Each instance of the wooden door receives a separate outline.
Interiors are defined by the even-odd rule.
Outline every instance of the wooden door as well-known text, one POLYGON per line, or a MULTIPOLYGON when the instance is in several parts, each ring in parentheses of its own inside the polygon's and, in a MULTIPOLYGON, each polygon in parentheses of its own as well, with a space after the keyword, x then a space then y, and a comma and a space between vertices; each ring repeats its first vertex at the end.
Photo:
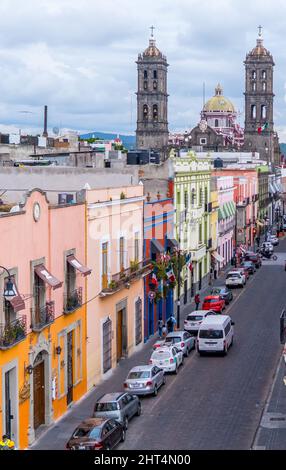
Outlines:
POLYGON ((44 361, 43 361, 34 367, 33 376, 34 403, 34 428, 37 429, 40 425, 45 423, 45 388, 44 365, 44 361))
POLYGON ((123 311, 121 310, 119 310, 117 314, 117 361, 119 361, 122 357, 122 334, 123 316, 123 311))
POLYGON ((67 405, 69 405, 73 400, 73 333, 72 331, 67 334, 67 387, 67 405))

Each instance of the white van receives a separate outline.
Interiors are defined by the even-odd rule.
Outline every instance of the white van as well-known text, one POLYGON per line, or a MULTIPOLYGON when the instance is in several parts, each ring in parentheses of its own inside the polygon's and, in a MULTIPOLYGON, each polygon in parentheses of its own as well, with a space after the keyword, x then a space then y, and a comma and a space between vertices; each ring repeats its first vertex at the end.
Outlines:
POLYGON ((210 315, 205 318, 201 324, 198 332, 197 341, 197 350, 199 354, 206 352, 221 352, 225 355, 227 354, 228 348, 232 345, 233 341, 233 337, 234 333, 233 328, 234 323, 228 315, 210 315))

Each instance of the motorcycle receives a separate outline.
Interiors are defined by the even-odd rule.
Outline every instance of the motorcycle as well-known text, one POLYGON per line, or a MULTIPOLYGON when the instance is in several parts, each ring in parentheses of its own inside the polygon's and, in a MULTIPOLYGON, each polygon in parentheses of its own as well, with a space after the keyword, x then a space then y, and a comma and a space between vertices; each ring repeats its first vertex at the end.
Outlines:
POLYGON ((268 251, 266 251, 260 250, 259 252, 262 257, 262 259, 271 260, 276 261, 278 259, 276 255, 268 251))

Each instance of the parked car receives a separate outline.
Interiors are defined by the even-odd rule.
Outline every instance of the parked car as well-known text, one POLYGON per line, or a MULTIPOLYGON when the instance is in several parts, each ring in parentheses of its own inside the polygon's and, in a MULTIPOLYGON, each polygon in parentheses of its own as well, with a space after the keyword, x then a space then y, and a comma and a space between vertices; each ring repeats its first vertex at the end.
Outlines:
POLYGON ((190 333, 191 334, 197 334, 200 325, 205 317, 211 314, 217 313, 212 310, 197 310, 187 315, 186 319, 184 321, 184 329, 190 333))
POLYGON ((244 258, 245 261, 252 261, 255 265, 256 269, 258 269, 260 268, 262 264, 261 257, 258 253, 250 252, 246 252, 244 258))
POLYGON ((84 421, 77 427, 65 447, 70 450, 108 450, 113 449, 121 442, 125 441, 125 429, 119 422, 112 419, 100 418, 91 418, 84 421))
POLYGON ((245 261, 241 263, 241 267, 245 268, 250 274, 254 274, 256 271, 256 269, 254 263, 251 261, 245 261))
MULTIPOLYGON (((161 386, 165 384, 166 380, 163 369, 158 367, 154 365, 144 365, 140 366, 137 366, 131 369, 124 383, 124 387, 129 390, 131 394, 141 395, 154 394, 154 396, 157 396, 158 390, 161 386)), ((141 407, 140 410, 141 413, 141 407)))
POLYGON ((116 393, 111 393, 103 395, 95 404, 94 409, 93 417, 106 418, 111 418, 116 420, 122 424, 127 431, 129 420, 135 416, 140 416, 141 412, 141 404, 139 399, 136 395, 122 392, 118 392, 116 393))
POLYGON ((226 305, 230 303, 233 298, 233 294, 227 287, 223 286, 214 286, 211 291, 211 295, 218 295, 225 300, 226 305))
POLYGON ((203 302, 202 307, 203 310, 213 310, 220 313, 225 309, 225 300, 218 295, 208 295, 210 296, 206 296, 203 302))
POLYGON ((226 355, 229 347, 233 344, 233 338, 234 334, 233 327, 234 323, 228 315, 223 315, 217 316, 209 316, 204 320, 200 326, 197 339, 197 350, 200 355, 205 352, 212 353, 217 352, 221 352, 226 355))
POLYGON ((163 346, 152 353, 149 363, 163 369, 166 372, 173 372, 177 375, 180 365, 183 365, 184 359, 183 352, 174 346, 169 347, 167 346, 163 346))
POLYGON ((165 344, 168 345, 175 345, 176 347, 177 348, 183 352, 184 356, 188 356, 191 350, 195 348, 195 338, 188 332, 183 330, 181 331, 177 330, 177 331, 169 333, 166 338, 165 340, 165 344))
POLYGON ((272 245, 275 246, 279 245, 279 238, 278 240, 277 236, 273 235, 271 235, 269 240, 272 245))
POLYGON ((246 282, 249 279, 250 275, 249 271, 244 267, 241 266, 237 268, 234 268, 230 271, 234 272, 237 271, 235 272, 240 272, 245 280, 246 282))
POLYGON ((225 283, 227 287, 241 287, 243 288, 246 282, 245 276, 240 272, 238 271, 231 271, 227 274, 225 283))

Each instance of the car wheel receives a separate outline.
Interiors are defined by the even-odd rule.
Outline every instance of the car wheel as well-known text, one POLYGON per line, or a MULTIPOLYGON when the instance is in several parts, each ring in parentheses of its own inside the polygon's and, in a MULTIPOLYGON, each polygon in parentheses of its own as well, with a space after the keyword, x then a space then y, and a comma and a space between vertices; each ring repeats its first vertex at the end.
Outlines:
POLYGON ((226 356, 228 352, 227 346, 225 346, 223 353, 224 356, 226 356))
POLYGON ((177 375, 178 373, 178 367, 176 364, 176 367, 174 371, 174 374, 177 375))
POLYGON ((156 385, 155 384, 153 395, 156 397, 158 394, 158 390, 156 385))
POLYGON ((142 412, 141 408, 141 404, 139 402, 136 415, 139 416, 141 415, 141 410, 142 412))
POLYGON ((183 366, 184 362, 184 356, 182 357, 181 366, 183 366))
POLYGON ((124 429, 123 428, 121 438, 121 442, 124 442, 126 437, 126 433, 124 429))
POLYGON ((164 374, 163 379, 162 385, 165 385, 166 383, 166 378, 164 374))
POLYGON ((129 429, 128 428, 128 423, 129 425, 128 421, 128 417, 126 416, 124 419, 124 425, 123 425, 125 430, 129 429))
POLYGON ((189 353, 190 351, 188 347, 186 349, 185 356, 188 357, 189 355, 189 353))
POLYGON ((110 446, 108 444, 105 449, 105 450, 109 451, 110 450, 110 446))

